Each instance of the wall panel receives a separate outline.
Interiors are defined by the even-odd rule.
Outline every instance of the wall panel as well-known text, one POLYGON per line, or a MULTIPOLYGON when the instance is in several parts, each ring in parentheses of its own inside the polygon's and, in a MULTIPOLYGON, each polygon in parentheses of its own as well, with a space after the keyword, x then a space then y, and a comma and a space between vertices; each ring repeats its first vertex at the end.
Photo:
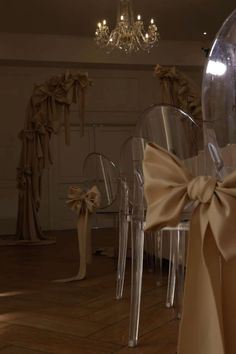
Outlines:
MULTIPOLYGON (((41 222, 43 229, 51 229, 70 228, 74 227, 75 217, 65 205, 65 200, 69 185, 82 182, 82 162, 86 154, 95 150, 104 154, 117 163, 119 159, 119 152, 122 143, 130 134, 139 114, 149 105, 160 101, 160 94, 158 81, 153 76, 153 66, 140 70, 123 69, 122 66, 113 69, 94 65, 87 70, 83 68, 82 72, 87 71, 94 84, 88 90, 86 109, 86 121, 89 125, 86 129, 86 133, 84 138, 79 137, 79 127, 78 108, 75 104, 71 108, 71 143, 69 147, 65 146, 63 130, 53 138, 51 149, 53 153, 53 166, 45 171, 43 178, 43 195, 40 213, 41 222)), ((20 142, 17 136, 24 124, 26 106, 34 84, 43 82, 52 76, 65 71, 62 67, 10 66, 0 66, 0 104, 1 110, 0 147, 0 234, 13 234, 15 230, 18 196, 16 186, 16 168, 18 164, 20 151, 20 142)), ((199 78, 199 69, 189 68, 188 75, 199 78)), ((97 224, 101 223, 109 225, 111 222, 111 218, 105 221, 105 217, 99 217, 97 224)))

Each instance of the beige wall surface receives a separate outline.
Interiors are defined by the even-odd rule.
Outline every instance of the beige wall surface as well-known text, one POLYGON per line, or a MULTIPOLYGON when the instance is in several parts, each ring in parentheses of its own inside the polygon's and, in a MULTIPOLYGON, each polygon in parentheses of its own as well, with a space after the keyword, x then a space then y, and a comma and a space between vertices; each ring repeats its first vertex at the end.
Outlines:
MULTIPOLYGON (((78 183, 82 181, 82 162, 87 153, 95 150, 104 154, 117 163, 119 159, 119 152, 122 144, 127 137, 132 134, 132 130, 139 115, 145 108, 154 103, 160 102, 160 94, 159 83, 153 75, 154 66, 133 67, 119 65, 113 68, 108 65, 93 64, 88 66, 84 65, 81 71, 87 71, 94 84, 88 89, 86 108, 86 125, 85 136, 81 138, 79 132, 78 108, 74 105, 71 110, 71 144, 68 148, 64 143, 63 128, 57 136, 53 137, 51 146, 54 163, 50 169, 45 170, 43 181, 43 197, 40 215, 43 229, 62 229, 74 227, 74 217, 65 205, 66 196, 69 185, 78 183)), ((37 66, 27 62, 22 65, 9 66, 4 65, 0 66, 0 97, 1 117, 0 142, 0 234, 14 234, 15 230, 17 207, 16 168, 18 163, 20 151, 20 143, 17 134, 23 127, 27 102, 32 92, 33 85, 44 81, 54 75, 62 72, 70 67, 68 63, 60 67, 44 64, 37 66)), ((201 79, 201 67, 197 66, 182 67, 184 72, 200 85, 201 79)), ((109 226, 112 220, 103 220, 109 226)))

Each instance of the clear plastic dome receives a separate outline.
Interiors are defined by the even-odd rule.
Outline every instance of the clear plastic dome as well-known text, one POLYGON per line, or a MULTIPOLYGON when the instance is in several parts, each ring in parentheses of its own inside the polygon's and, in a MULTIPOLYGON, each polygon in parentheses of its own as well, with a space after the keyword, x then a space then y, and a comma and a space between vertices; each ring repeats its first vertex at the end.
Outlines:
POLYGON ((203 119, 206 123, 208 128, 212 128, 215 130, 217 141, 219 146, 222 147, 230 143, 236 143, 236 9, 226 20, 223 24, 217 35, 212 47, 205 67, 203 79, 202 93, 203 119))
POLYGON ((202 104, 205 142, 209 152, 206 165, 206 173, 213 174, 212 169, 216 169, 216 174, 221 177, 230 172, 235 164, 231 156, 236 142, 236 9, 226 20, 215 37, 216 38, 210 51, 204 72, 202 91, 202 104))
POLYGON ((98 153, 95 152, 88 154, 84 161, 83 166, 83 176, 85 181, 84 184, 86 188, 90 188, 95 185, 96 185, 101 194, 101 200, 99 209, 103 209, 107 208, 112 205, 115 201, 117 197, 118 193, 119 171, 115 164, 105 156, 98 153))
POLYGON ((202 130, 195 122, 193 118, 182 110, 171 105, 163 104, 165 105, 154 105, 145 110, 139 118, 135 129, 134 136, 143 138, 148 142, 156 143, 176 155, 181 159, 186 159, 197 155, 201 139, 202 130))

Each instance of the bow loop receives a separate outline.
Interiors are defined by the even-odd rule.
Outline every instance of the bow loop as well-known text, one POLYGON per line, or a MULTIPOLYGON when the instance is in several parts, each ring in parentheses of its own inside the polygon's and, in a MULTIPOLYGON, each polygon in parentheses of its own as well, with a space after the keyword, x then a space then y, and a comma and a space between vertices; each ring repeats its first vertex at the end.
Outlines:
POLYGON ((95 211, 100 205, 100 200, 101 198, 100 193, 96 186, 93 186, 89 191, 85 191, 79 187, 70 187, 67 203, 70 208, 75 211, 79 214, 81 213, 84 214, 87 210, 91 213, 95 211))
POLYGON ((236 322, 236 307, 235 303, 236 291, 235 275, 236 271, 236 219, 235 215, 236 205, 236 172, 232 172, 221 182, 212 177, 206 176, 192 177, 178 158, 156 145, 148 144, 144 156, 144 178, 145 194, 147 202, 146 229, 158 229, 168 226, 176 226, 180 220, 182 212, 191 200, 197 202, 190 218, 190 232, 188 242, 188 251, 183 310, 179 335, 178 354, 236 354, 235 330, 236 322))
POLYGON ((216 179, 210 176, 199 176, 195 178, 194 178, 188 183, 187 188, 187 192, 190 199, 194 201, 198 201, 202 203, 206 203, 210 202, 216 187, 216 183, 217 183, 216 179))
POLYGON ((18 167, 17 170, 17 188, 21 190, 24 190, 26 188, 27 180, 32 174, 30 168, 24 167, 26 168, 20 167, 18 167))

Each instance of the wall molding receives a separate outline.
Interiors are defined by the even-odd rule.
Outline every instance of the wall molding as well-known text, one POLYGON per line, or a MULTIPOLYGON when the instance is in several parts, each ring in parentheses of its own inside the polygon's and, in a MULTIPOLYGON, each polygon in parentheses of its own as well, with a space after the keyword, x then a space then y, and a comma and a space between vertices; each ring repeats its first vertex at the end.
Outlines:
POLYGON ((140 66, 153 66, 158 63, 162 65, 174 65, 197 66, 204 66, 205 57, 202 53, 201 47, 206 46, 205 41, 181 41, 161 40, 157 48, 153 48, 150 53, 140 53, 130 56, 115 52, 108 55, 102 50, 96 47, 93 38, 89 37, 64 36, 54 35, 24 34, 0 33, 0 63, 6 63, 17 62, 34 64, 45 63, 55 65, 91 65, 95 64, 106 65, 130 65, 133 69, 133 65, 140 66))

